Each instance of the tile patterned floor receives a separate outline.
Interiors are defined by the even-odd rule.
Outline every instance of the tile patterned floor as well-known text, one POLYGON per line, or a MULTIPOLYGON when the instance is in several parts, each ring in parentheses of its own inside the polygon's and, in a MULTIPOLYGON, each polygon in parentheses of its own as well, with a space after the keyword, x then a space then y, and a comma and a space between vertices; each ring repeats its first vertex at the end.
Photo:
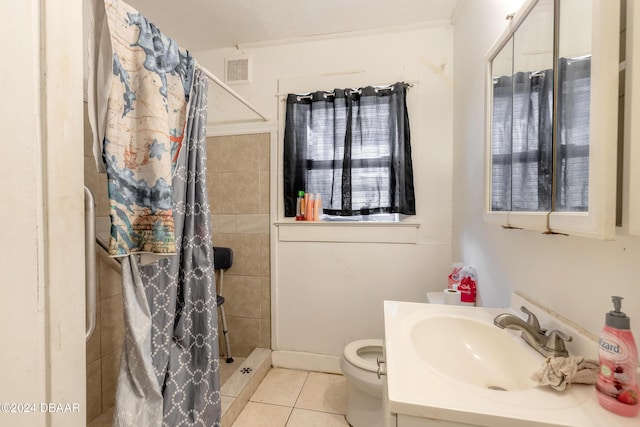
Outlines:
POLYGON ((344 416, 346 411, 347 395, 346 379, 340 375, 317 373, 277 368, 273 368, 268 373, 232 426, 234 427, 349 427, 344 416))
MULTIPOLYGON (((231 427, 350 427, 344 417, 347 401, 347 388, 345 378, 340 375, 301 371, 278 368, 271 368, 231 427)), ((107 427, 112 425, 113 408, 112 408, 90 423, 90 427, 107 427)))

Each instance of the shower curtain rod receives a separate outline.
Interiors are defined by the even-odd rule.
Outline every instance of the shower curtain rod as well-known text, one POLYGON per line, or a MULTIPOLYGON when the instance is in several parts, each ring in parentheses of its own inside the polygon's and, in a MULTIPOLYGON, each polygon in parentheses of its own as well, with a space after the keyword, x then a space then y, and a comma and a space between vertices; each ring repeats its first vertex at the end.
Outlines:
POLYGON ((259 116, 265 121, 269 121, 269 119, 265 116, 257 109, 240 95, 231 88, 212 73, 208 70, 202 66, 198 64, 198 68, 211 80, 239 101, 244 105, 255 113, 259 116))

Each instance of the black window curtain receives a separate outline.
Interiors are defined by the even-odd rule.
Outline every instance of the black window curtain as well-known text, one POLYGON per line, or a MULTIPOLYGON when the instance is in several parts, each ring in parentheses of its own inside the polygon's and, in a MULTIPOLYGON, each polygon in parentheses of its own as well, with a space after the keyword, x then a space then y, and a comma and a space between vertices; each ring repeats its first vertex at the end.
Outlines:
POLYGON ((319 91, 308 95, 289 94, 287 98, 284 144, 284 195, 285 217, 296 216, 296 199, 298 191, 320 194, 324 213, 329 215, 348 216, 381 213, 398 213, 415 216, 415 203, 409 122, 406 102, 407 84, 400 82, 388 87, 365 87, 358 89, 336 89, 332 92, 319 91))

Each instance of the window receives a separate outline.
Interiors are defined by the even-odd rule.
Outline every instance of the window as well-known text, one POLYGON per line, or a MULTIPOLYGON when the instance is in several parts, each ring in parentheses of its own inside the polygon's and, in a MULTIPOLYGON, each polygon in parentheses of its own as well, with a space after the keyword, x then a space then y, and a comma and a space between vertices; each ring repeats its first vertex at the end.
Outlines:
POLYGON ((324 214, 339 217, 367 216, 377 214, 394 214, 415 215, 415 197, 414 193, 409 124, 406 102, 407 83, 397 83, 391 86, 375 87, 370 86, 358 89, 336 89, 332 92, 319 91, 307 95, 289 94, 287 99, 284 149, 284 200, 286 217, 294 217, 296 213, 296 198, 299 190, 321 195, 324 214))

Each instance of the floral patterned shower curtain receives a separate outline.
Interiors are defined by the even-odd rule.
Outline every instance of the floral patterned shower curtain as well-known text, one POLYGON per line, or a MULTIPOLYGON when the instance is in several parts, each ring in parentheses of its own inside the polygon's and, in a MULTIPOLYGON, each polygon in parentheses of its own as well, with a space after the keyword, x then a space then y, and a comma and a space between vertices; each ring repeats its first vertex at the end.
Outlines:
POLYGON ((109 250, 110 256, 125 256, 132 253, 157 254, 163 256, 176 253, 171 193, 172 178, 184 136, 184 129, 195 64, 195 60, 136 10, 120 0, 93 0, 98 2, 97 7, 104 15, 99 45, 95 57, 98 63, 94 64, 97 91, 89 90, 90 102, 94 94, 96 107, 90 109, 96 137, 94 154, 99 154, 108 177, 108 194, 110 202, 111 228, 109 250))

